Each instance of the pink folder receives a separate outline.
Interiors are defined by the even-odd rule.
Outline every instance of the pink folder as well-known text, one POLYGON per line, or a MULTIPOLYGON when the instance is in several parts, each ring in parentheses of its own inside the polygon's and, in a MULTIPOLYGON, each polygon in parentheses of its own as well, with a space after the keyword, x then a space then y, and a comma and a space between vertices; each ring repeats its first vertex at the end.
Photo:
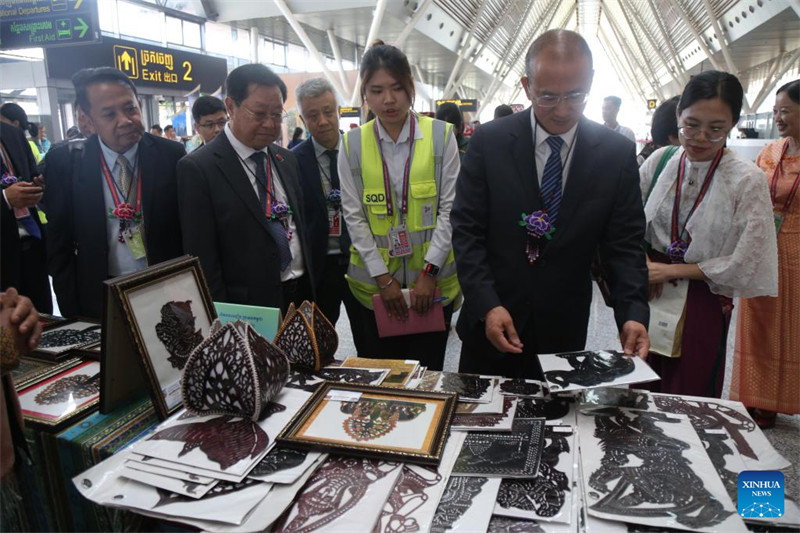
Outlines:
MULTIPOLYGON (((427 313, 421 315, 409 307, 407 320, 402 320, 389 317, 383 301, 378 293, 372 296, 378 331, 380 337, 387 337, 431 332, 444 331, 445 325, 442 303, 435 303, 427 313)), ((440 298, 440 291, 437 287, 434 298, 440 298)), ((405 295, 408 302, 407 289, 403 289, 405 295)))

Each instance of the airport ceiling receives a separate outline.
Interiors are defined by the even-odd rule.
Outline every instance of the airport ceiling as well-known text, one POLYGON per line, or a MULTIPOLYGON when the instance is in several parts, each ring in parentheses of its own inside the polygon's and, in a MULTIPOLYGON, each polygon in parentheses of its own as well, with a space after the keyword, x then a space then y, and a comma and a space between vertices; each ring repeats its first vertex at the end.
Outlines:
POLYGON ((291 24, 299 24, 308 39, 324 56, 335 57, 330 36, 334 36, 342 58, 352 61, 363 53, 375 19, 381 19, 374 36, 388 43, 400 43, 423 82, 445 89, 445 95, 489 100, 492 96, 509 101, 518 91, 518 79, 524 74, 524 55, 531 42, 546 29, 565 28, 580 31, 593 47, 602 46, 630 93, 659 100, 677 93, 692 73, 715 68, 738 73, 745 86, 780 76, 800 62, 800 0, 269 0, 156 0, 163 5, 222 22, 232 23, 243 29, 257 27, 262 35, 302 45, 303 41, 291 24))

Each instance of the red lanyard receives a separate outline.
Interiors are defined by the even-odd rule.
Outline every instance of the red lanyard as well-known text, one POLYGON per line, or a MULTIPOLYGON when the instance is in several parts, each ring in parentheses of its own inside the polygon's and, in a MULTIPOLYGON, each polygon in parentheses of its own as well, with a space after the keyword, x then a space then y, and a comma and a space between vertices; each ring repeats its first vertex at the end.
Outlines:
POLYGON ((265 159, 267 179, 267 187, 266 210, 266 216, 268 220, 271 219, 272 211, 272 198, 274 194, 273 186, 272 181, 272 167, 270 159, 270 155, 268 151, 265 159))
MULTIPOLYGON (((116 208, 121 205, 117 191, 117 184, 113 179, 106 163, 105 158, 101 155, 100 159, 102 168, 116 208)), ((135 211, 137 213, 141 213, 141 172, 141 168, 137 168, 137 205, 135 211)), ((127 198, 123 199, 127 202, 127 198)))
MULTIPOLYGON (((401 214, 406 214, 408 206, 408 192, 410 177, 410 169, 414 147, 415 139, 415 118, 413 113, 409 112, 410 121, 409 136, 409 151, 404 169, 401 210, 401 214)), ((382 149, 382 144, 379 133, 378 124, 378 119, 376 118, 373 125, 375 138, 377 140, 382 163, 387 210, 388 217, 393 217, 393 205, 391 184, 388 167, 382 149)))
POLYGON ((723 154, 724 149, 720 149, 713 160, 703 183, 700 191, 683 225, 683 229, 679 230, 679 217, 680 203, 685 172, 685 167, 687 156, 685 150, 681 157, 678 173, 675 198, 673 206, 671 236, 671 241, 674 242, 678 240, 680 235, 687 225, 689 220, 704 198, 710 186, 714 174, 719 164, 723 154))
MULTIPOLYGON (((785 143, 771 181, 771 199, 774 206, 777 198, 777 186, 779 179, 779 175, 782 168, 782 161, 788 149, 789 142, 788 139, 785 143)), ((800 170, 794 181, 793 185, 783 207, 782 212, 787 213, 796 194, 800 185, 800 170)))

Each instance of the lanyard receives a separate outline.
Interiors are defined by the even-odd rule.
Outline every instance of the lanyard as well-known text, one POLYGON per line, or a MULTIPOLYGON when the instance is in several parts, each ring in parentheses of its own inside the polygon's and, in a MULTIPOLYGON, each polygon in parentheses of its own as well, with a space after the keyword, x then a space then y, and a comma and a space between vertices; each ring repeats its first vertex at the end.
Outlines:
MULTIPOLYGON (((113 179, 106 163, 105 158, 101 155, 100 159, 101 161, 101 166, 109 187, 115 207, 119 207, 121 203, 119 199, 121 195, 121 190, 119 196, 117 193, 118 185, 113 179)), ((137 165, 137 175, 136 179, 137 183, 137 205, 135 211, 136 213, 140 213, 142 208, 141 201, 141 169, 139 165, 137 165)), ((128 198, 122 198, 127 202, 128 198)))
MULTIPOLYGON (((777 194, 777 186, 779 179, 779 175, 782 168, 782 161, 788 149, 789 144, 788 139, 785 143, 771 181, 771 198, 773 205, 775 205, 777 194)), ((783 213, 787 213, 796 194, 800 185, 800 170, 794 181, 793 185, 785 202, 782 211, 783 213)))
MULTIPOLYGON (((409 112, 410 119, 409 140, 409 152, 404 166, 401 213, 406 215, 408 206, 408 192, 410 176, 410 167, 414 150, 415 136, 415 117, 413 113, 409 112)), ((388 168, 382 148, 382 142, 380 138, 377 118, 373 125, 375 138, 377 139, 382 164, 387 210, 388 217, 393 217, 393 207, 392 192, 388 168)))
POLYGON ((711 164, 703 183, 699 194, 685 220, 682 228, 679 232, 679 213, 682 188, 685 172, 685 167, 687 156, 685 150, 681 157, 678 173, 675 198, 673 206, 672 218, 671 239, 673 243, 679 239, 679 234, 682 234, 689 220, 702 201, 710 186, 714 174, 719 164, 723 154, 724 148, 719 150, 711 164))
MULTIPOLYGON (((265 160, 267 179, 267 184, 261 184, 265 185, 267 193, 266 204, 266 215, 268 219, 271 219, 272 213, 272 209, 273 199, 276 204, 281 202, 275 196, 272 180, 272 172, 271 155, 268 150, 265 160)), ((243 159, 237 154, 237 156, 246 170, 252 175, 257 183, 259 183, 257 172, 253 172, 243 159)))

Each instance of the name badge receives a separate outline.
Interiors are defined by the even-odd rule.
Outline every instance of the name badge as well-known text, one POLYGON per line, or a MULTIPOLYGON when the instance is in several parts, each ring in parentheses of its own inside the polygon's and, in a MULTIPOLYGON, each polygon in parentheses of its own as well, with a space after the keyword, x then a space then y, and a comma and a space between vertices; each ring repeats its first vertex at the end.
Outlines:
POLYGON ((786 218, 781 214, 775 213, 774 216, 774 222, 776 231, 776 235, 778 235, 784 222, 784 218, 786 218))
POLYGON ((340 237, 342 233, 341 220, 341 214, 340 209, 328 208, 329 236, 340 237))
POLYGON ((397 258, 405 257, 412 254, 412 249, 407 229, 405 225, 399 225, 401 226, 391 227, 388 232, 389 244, 389 248, 388 253, 390 257, 397 258))
POLYGON ((136 227, 127 229, 123 232, 123 237, 134 259, 138 260, 146 257, 146 252, 140 228, 137 225, 136 227))

